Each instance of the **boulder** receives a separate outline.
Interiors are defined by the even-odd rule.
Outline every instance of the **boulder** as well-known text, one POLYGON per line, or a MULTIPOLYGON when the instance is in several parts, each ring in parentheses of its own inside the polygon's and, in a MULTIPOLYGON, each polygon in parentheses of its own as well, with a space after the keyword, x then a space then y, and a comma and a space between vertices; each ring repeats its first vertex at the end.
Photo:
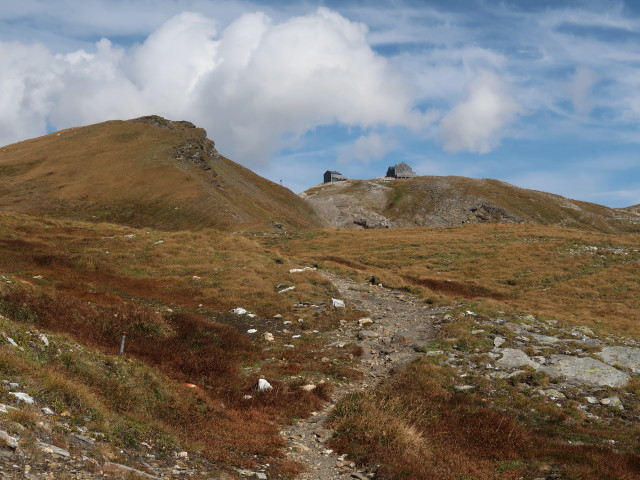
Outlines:
POLYGON ((606 398, 604 398, 599 402, 603 405, 609 406, 620 410, 624 410, 624 408, 621 401, 618 396, 613 396, 606 398))
POLYGON ((273 389, 273 388, 269 382, 265 379, 258 379, 257 390, 261 392, 274 390, 273 389))
POLYGON ((70 453, 66 450, 57 446, 39 442, 38 444, 41 450, 46 453, 57 456, 65 458, 70 458, 70 453))
POLYGON ((412 333, 408 332, 401 332, 399 331, 394 334, 392 338, 392 342, 396 344, 405 344, 414 341, 414 336, 412 333))
POLYGON ((0 429, 0 446, 6 448, 10 450, 16 450, 18 447, 18 439, 10 435, 6 432, 0 429))
POLYGON ((380 336, 378 332, 365 330, 361 330, 363 331, 358 332, 358 339, 362 340, 374 338, 378 338, 380 336))
POLYGON ((25 393, 21 392, 9 392, 9 394, 24 402, 28 404, 32 404, 34 403, 34 399, 29 395, 25 393))
POLYGON ((608 347, 603 347, 601 351, 597 355, 606 363, 612 365, 619 365, 630 369, 633 373, 640 374, 640 348, 617 346, 612 346, 608 347))
POLYGON ((565 377, 569 382, 597 386, 623 387, 631 380, 628 374, 600 361, 590 357, 578 357, 567 355, 551 355, 549 365, 541 368, 542 371, 553 377, 565 377))
POLYGON ((542 391, 543 394, 553 400, 566 398, 566 396, 560 391, 556 389, 552 388, 545 390, 542 391))
POLYGON ((541 368, 539 364, 529 358, 529 356, 523 351, 519 349, 505 348, 501 350, 503 356, 496 363, 497 367, 505 369, 519 368, 524 366, 528 366, 536 369, 541 368))
POLYGON ((367 317, 366 317, 358 320, 358 324, 361 328, 365 326, 368 326, 373 324, 373 320, 371 318, 367 317))

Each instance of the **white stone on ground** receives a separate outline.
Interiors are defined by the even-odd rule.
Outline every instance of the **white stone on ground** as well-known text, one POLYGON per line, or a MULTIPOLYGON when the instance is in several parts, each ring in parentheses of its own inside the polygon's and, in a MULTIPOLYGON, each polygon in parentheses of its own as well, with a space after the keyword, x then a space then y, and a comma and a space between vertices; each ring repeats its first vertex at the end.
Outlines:
POLYGON ((9 394, 24 402, 28 404, 32 404, 34 403, 34 399, 29 395, 25 393, 21 392, 9 392, 9 394))
POLYGON ((271 384, 265 379, 259 379, 258 381, 257 390, 262 392, 264 391, 268 391, 273 390, 273 388, 271 384))

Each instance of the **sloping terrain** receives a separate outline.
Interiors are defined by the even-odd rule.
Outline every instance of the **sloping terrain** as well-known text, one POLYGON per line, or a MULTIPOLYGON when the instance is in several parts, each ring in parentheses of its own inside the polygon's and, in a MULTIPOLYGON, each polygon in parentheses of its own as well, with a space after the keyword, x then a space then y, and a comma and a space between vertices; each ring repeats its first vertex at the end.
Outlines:
POLYGON ((7 478, 93 478, 103 473, 126 479, 127 466, 157 477, 302 479, 349 478, 424 478, 432 466, 447 480, 466 475, 483 480, 527 478, 574 478, 600 480, 605 456, 615 463, 615 478, 631 479, 637 470, 637 429, 640 401, 637 356, 639 293, 637 235, 614 235, 560 227, 529 225, 477 225, 433 229, 272 231, 258 235, 216 230, 171 232, 100 223, 41 218, 0 211, 0 421, 0 471, 7 478), (558 362, 583 362, 589 375, 601 372, 600 359, 615 370, 615 384, 605 378, 604 386, 577 386, 546 372, 558 362), (260 392, 258 379, 267 379, 273 388, 260 392), (127 332, 124 356, 118 354, 123 330, 127 332), (320 455, 327 470, 314 470, 320 455), (618 377, 632 380, 619 387, 618 377))
POLYGON ((73 128, 0 148, 0 209, 27 214, 95 221, 104 221, 140 227, 145 226, 171 230, 210 227, 241 229, 245 226, 259 227, 272 226, 273 222, 296 227, 313 227, 315 223, 311 209, 292 192, 219 155, 205 131, 188 122, 175 122, 152 116, 126 121, 111 121, 84 127, 73 128))
POLYGON ((620 209, 620 210, 632 213, 638 215, 640 215, 640 205, 636 205, 632 206, 620 209))
POLYGON ((361 230, 326 230, 294 234, 271 240, 289 254, 302 261, 358 278, 419 293, 431 303, 481 302, 485 307, 508 311, 513 308, 568 321, 577 321, 603 325, 609 330, 640 336, 639 312, 640 308, 640 251, 637 234, 607 234, 563 227, 533 225, 477 224, 444 228, 432 228, 361 230))
POLYGON ((487 180, 430 177, 399 182, 353 181, 313 188, 308 196, 325 195, 333 216, 347 226, 368 227, 434 223, 438 228, 351 230, 274 228, 273 221, 293 227, 313 226, 312 213, 303 200, 218 155, 205 133, 188 123, 149 117, 127 122, 112 122, 69 130, 0 149, 0 478, 150 478, 323 480, 332 478, 515 480, 519 478, 574 479, 635 479, 640 468, 638 425, 640 421, 640 253, 634 207, 618 211, 487 180), (118 352, 126 331, 124 354, 118 352))
POLYGON ((169 470, 179 460, 187 470, 212 462, 217 465, 200 478, 221 478, 213 470, 237 468, 270 470, 289 477, 299 468, 284 459, 278 426, 293 417, 304 417, 323 404, 331 387, 328 378, 349 378, 349 350, 325 349, 320 333, 339 324, 335 313, 324 308, 315 315, 310 304, 326 305, 334 293, 330 282, 312 271, 301 277, 288 272, 296 265, 268 251, 249 237, 213 229, 196 232, 170 232, 91 222, 45 219, 0 211, 0 380, 0 477, 13 478, 14 470, 4 471, 4 459, 17 466, 20 479, 28 465, 34 475, 53 470, 55 478, 96 478, 90 474, 73 476, 69 471, 80 468, 107 469, 109 462, 157 472, 169 470), (40 452, 38 441, 66 450, 71 458, 40 452), (259 378, 267 378, 273 388, 267 396, 255 390, 259 378), (299 389, 311 378, 328 380, 312 392, 299 389), (31 406, 12 396, 11 392, 29 394, 36 402, 31 406), (4 431, 21 447, 12 449, 5 441, 4 431), (118 355, 123 331, 126 335, 125 355, 118 355), (190 451, 188 459, 172 455, 185 449, 190 451), (98 461, 84 467, 83 454, 98 461), (80 446, 74 433, 90 439, 80 446), (47 407, 54 413, 42 415, 40 409, 47 407), (328 354, 333 362, 318 361, 328 354), (289 285, 297 288, 280 293, 289 285))
POLYGON ((408 179, 387 181, 381 180, 352 180, 319 185, 304 192, 303 197, 310 203, 327 226, 342 228, 377 228, 431 226, 448 226, 475 223, 532 223, 567 226, 609 232, 640 231, 640 215, 632 209, 613 209, 595 204, 572 200, 553 194, 519 188, 498 180, 427 176, 408 179))

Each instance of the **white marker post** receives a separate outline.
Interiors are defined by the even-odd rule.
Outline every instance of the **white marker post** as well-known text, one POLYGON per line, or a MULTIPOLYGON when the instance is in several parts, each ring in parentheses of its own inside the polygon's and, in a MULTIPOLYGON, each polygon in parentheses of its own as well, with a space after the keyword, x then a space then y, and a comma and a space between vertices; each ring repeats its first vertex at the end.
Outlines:
POLYGON ((123 355, 124 353, 125 344, 126 336, 127 332, 125 331, 126 332, 122 332, 122 336, 120 348, 120 355, 123 355))

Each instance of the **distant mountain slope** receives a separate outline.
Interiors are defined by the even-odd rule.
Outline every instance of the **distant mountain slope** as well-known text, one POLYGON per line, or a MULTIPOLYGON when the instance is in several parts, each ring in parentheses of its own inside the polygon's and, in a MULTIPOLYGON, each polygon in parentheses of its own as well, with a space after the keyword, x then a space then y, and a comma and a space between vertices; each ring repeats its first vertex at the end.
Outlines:
POLYGON ((632 206, 619 209, 625 212, 628 212, 633 214, 640 215, 640 204, 632 206))
POLYGON ((150 226, 162 229, 176 229, 206 227, 238 228, 242 225, 256 227, 280 223, 295 227, 312 227, 317 225, 311 208, 294 193, 221 156, 203 130, 188 122, 172 122, 156 115, 127 121, 112 121, 70 129, 0 148, 0 209, 22 213, 118 223, 134 226, 150 226))
POLYGON ((446 226, 473 223, 518 223, 529 222, 550 225, 560 225, 604 231, 640 231, 640 215, 629 210, 613 209, 595 204, 567 199, 558 195, 520 188, 498 180, 425 176, 408 179, 388 181, 378 180, 353 180, 320 185, 309 189, 302 195, 314 208, 326 225, 339 228, 377 228, 431 226, 446 226))

